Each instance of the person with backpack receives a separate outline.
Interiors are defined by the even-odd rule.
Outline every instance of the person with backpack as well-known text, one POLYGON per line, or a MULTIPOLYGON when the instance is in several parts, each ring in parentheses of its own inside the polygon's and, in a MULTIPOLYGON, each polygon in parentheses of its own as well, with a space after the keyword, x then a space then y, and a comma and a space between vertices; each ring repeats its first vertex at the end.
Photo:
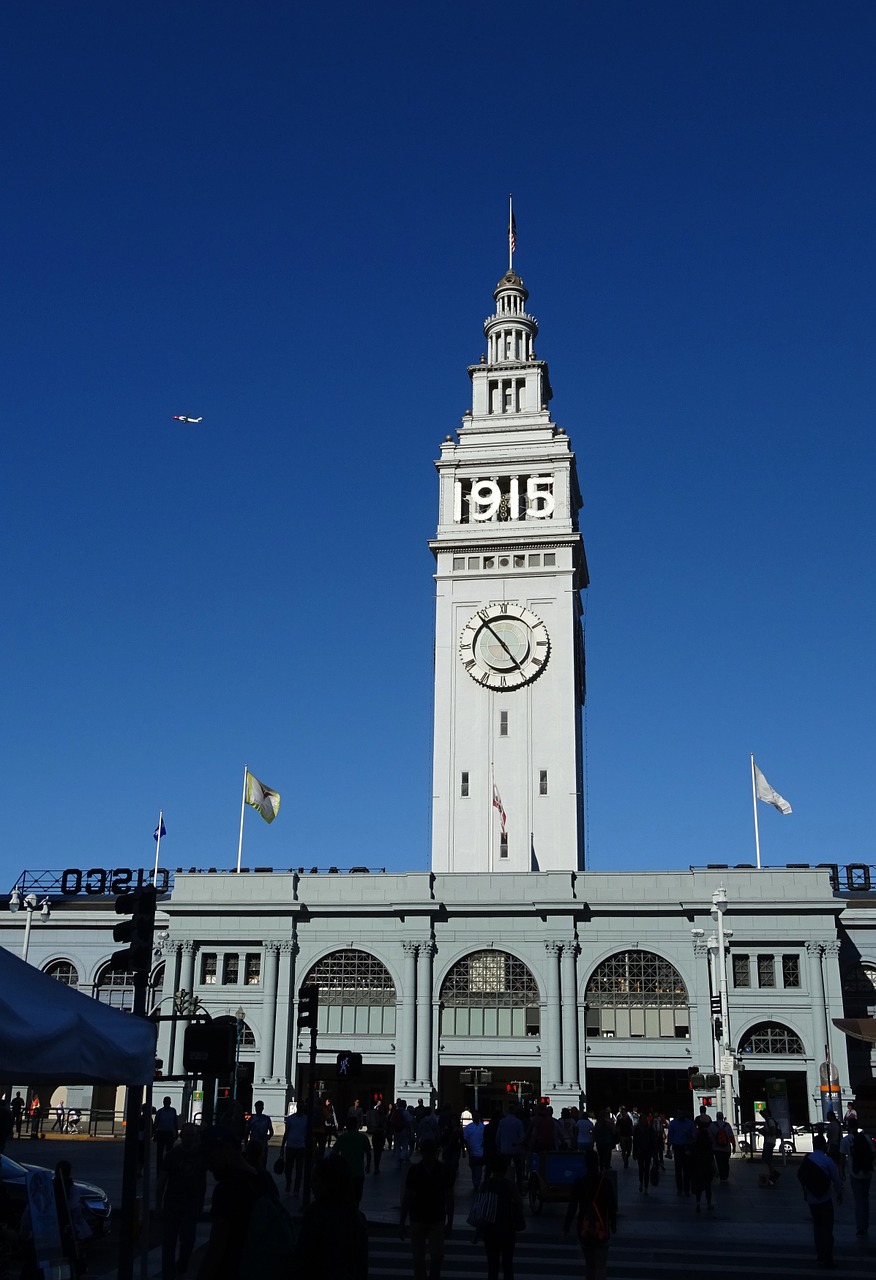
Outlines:
POLYGON ((277 1189, 271 1175, 250 1165, 241 1152, 235 1134, 228 1128, 221 1126, 204 1136, 210 1144, 207 1154, 207 1164, 216 1181, 212 1199, 210 1236, 198 1275, 198 1280, 259 1280, 263 1276, 284 1274, 290 1267, 294 1242, 294 1230, 291 1218, 280 1206, 277 1189))
POLYGON ((564 1235, 568 1235, 572 1222, 577 1222, 577 1236, 584 1260, 585 1280, 606 1280, 610 1239, 617 1229, 617 1198, 611 1172, 600 1168, 599 1156, 594 1149, 585 1153, 585 1174, 571 1185, 571 1196, 562 1229, 564 1235))
POLYGON ((763 1146, 761 1160, 766 1166, 765 1180, 773 1187, 780 1176, 773 1163, 773 1155, 776 1144, 780 1136, 780 1129, 769 1109, 765 1108, 761 1115, 761 1129, 763 1137, 763 1146))
POLYGON ((728 1181, 731 1154, 735 1152, 737 1147, 735 1136, 731 1127, 724 1117, 723 1112, 718 1112, 714 1123, 710 1126, 709 1130, 715 1164, 720 1182, 728 1181))
POLYGON ((857 1237, 867 1237, 869 1226, 869 1199, 874 1161, 874 1149, 873 1142, 859 1127, 855 1118, 847 1122, 848 1132, 842 1140, 840 1149, 841 1159, 849 1170, 849 1179, 854 1205, 857 1237))
POLYGON ((712 1211, 712 1185, 715 1169, 715 1165, 710 1131, 711 1124, 698 1124, 696 1126, 696 1136, 690 1155, 691 1184, 695 1197, 695 1209, 698 1214, 701 1210, 701 1196, 705 1195, 707 1211, 712 1211))
POLYGON ((842 1190, 838 1169, 827 1153, 827 1142, 823 1134, 815 1133, 813 1137, 813 1152, 805 1156, 798 1170, 798 1178, 803 1189, 804 1199, 809 1209, 813 1225, 814 1244, 817 1260, 823 1267, 834 1268, 833 1256, 834 1194, 838 1205, 842 1200, 842 1190))
POLYGON ((615 1129, 624 1168, 628 1168, 630 1156, 633 1148, 634 1122, 632 1117, 625 1106, 621 1105, 615 1121, 615 1129))

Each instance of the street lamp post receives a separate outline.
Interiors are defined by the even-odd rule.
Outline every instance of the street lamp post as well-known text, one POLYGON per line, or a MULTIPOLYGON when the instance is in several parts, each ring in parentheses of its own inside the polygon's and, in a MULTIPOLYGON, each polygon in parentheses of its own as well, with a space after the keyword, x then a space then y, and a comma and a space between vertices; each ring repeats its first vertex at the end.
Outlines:
POLYGON ((238 1007, 235 1014, 236 1020, 236 1035, 235 1064, 233 1088, 233 1099, 236 1100, 238 1092, 238 1080, 240 1053, 245 1023, 245 1011, 242 1007, 238 1007))
POLYGON ((38 909, 42 922, 47 922, 51 915, 48 897, 44 897, 41 902, 38 902, 36 895, 32 893, 26 895, 22 898, 16 886, 10 895, 9 910, 14 914, 23 906, 27 912, 22 953, 22 959, 26 962, 28 958, 30 934, 34 912, 38 909))
POLYGON ((720 1048, 719 1074, 723 1077, 723 1098, 725 1118, 733 1122, 733 1079, 730 1031, 729 1024, 729 1004, 727 980, 726 957, 727 939, 732 936, 732 931, 724 927, 724 913, 729 905, 725 889, 722 884, 712 895, 711 917, 717 927, 716 950, 716 964, 720 997, 721 1023, 721 1034, 716 1040, 720 1048))

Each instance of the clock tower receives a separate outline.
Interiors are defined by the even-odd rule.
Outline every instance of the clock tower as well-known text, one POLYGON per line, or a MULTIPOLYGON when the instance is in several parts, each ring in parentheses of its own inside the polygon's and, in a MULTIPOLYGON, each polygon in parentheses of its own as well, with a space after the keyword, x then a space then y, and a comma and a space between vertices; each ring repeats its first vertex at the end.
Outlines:
POLYGON ((528 293, 521 278, 510 268, 494 290, 496 310, 484 323, 488 351, 470 370, 473 402, 456 436, 445 439, 437 465, 439 476, 439 524, 431 547, 436 559, 436 615, 432 861, 434 872, 524 872, 584 869, 582 713, 585 685, 581 593, 589 582, 578 518, 581 502, 574 456, 566 432, 552 421, 547 407, 552 395, 547 364, 536 356, 537 320, 526 311, 528 293))

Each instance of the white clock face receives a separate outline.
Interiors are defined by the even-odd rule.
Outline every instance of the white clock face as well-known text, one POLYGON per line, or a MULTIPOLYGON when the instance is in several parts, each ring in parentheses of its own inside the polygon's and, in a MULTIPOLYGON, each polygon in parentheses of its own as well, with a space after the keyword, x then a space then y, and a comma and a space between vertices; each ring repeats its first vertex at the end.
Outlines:
POLYGON ((548 633, 544 623, 533 613, 518 603, 504 601, 486 605, 466 623, 460 638, 460 658, 470 677, 483 686, 499 690, 511 690, 527 684, 538 676, 547 662, 550 650, 548 633))

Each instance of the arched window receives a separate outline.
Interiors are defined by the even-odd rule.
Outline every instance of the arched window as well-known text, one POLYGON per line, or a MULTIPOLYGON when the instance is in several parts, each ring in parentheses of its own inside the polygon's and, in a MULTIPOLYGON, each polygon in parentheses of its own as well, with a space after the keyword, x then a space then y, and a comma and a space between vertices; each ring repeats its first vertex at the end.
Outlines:
POLYGON ((666 959, 648 951, 632 950, 615 954, 601 963, 591 976, 586 989, 586 1028, 588 1036, 611 1038, 690 1038, 689 1000, 685 984, 675 967, 666 959))
MULTIPOLYGON (((134 1002, 134 972, 113 970, 107 965, 98 973, 94 987, 94 997, 104 1003, 116 1008, 132 1010, 134 1002)), ((165 965, 161 963, 150 977, 146 1003, 147 1011, 151 1010, 160 998, 163 985, 165 965)))
POLYGON ((99 973, 96 979, 94 994, 98 1000, 115 1008, 132 1010, 134 999, 134 973, 114 970, 106 966, 99 973))
POLYGON ((856 964, 844 973, 842 983, 845 1013, 850 1017, 871 1017, 876 1011, 876 965, 863 961, 856 964))
MULTIPOLYGON (((249 1025, 244 1021, 242 1029, 240 1044, 241 1049, 254 1049, 256 1044, 254 1033, 249 1025)), ((237 1019, 232 1016, 224 1015, 212 1019, 216 1023, 229 1023, 234 1025, 236 1032, 237 1024, 237 1019)))
POLYGON ((804 1045, 799 1037, 786 1026, 776 1023, 761 1023, 745 1034, 740 1042, 739 1053, 748 1056, 760 1055, 769 1056, 804 1056, 804 1045))
POLYGON ((516 957, 505 952, 490 949, 472 953, 458 961, 445 977, 441 990, 441 1036, 497 1035, 512 1037, 537 1036, 539 1032, 539 992, 537 983, 528 967, 516 957))
POLYGON ((303 981, 303 985, 316 985, 319 990, 319 1030, 329 1034, 373 1034, 394 1035, 396 1024, 396 991, 391 975, 383 963, 369 953, 351 948, 333 952, 314 965, 303 981))
POLYGON ((59 960, 51 963, 43 970, 45 974, 64 984, 74 988, 78 987, 79 976, 76 966, 67 960, 59 960))

